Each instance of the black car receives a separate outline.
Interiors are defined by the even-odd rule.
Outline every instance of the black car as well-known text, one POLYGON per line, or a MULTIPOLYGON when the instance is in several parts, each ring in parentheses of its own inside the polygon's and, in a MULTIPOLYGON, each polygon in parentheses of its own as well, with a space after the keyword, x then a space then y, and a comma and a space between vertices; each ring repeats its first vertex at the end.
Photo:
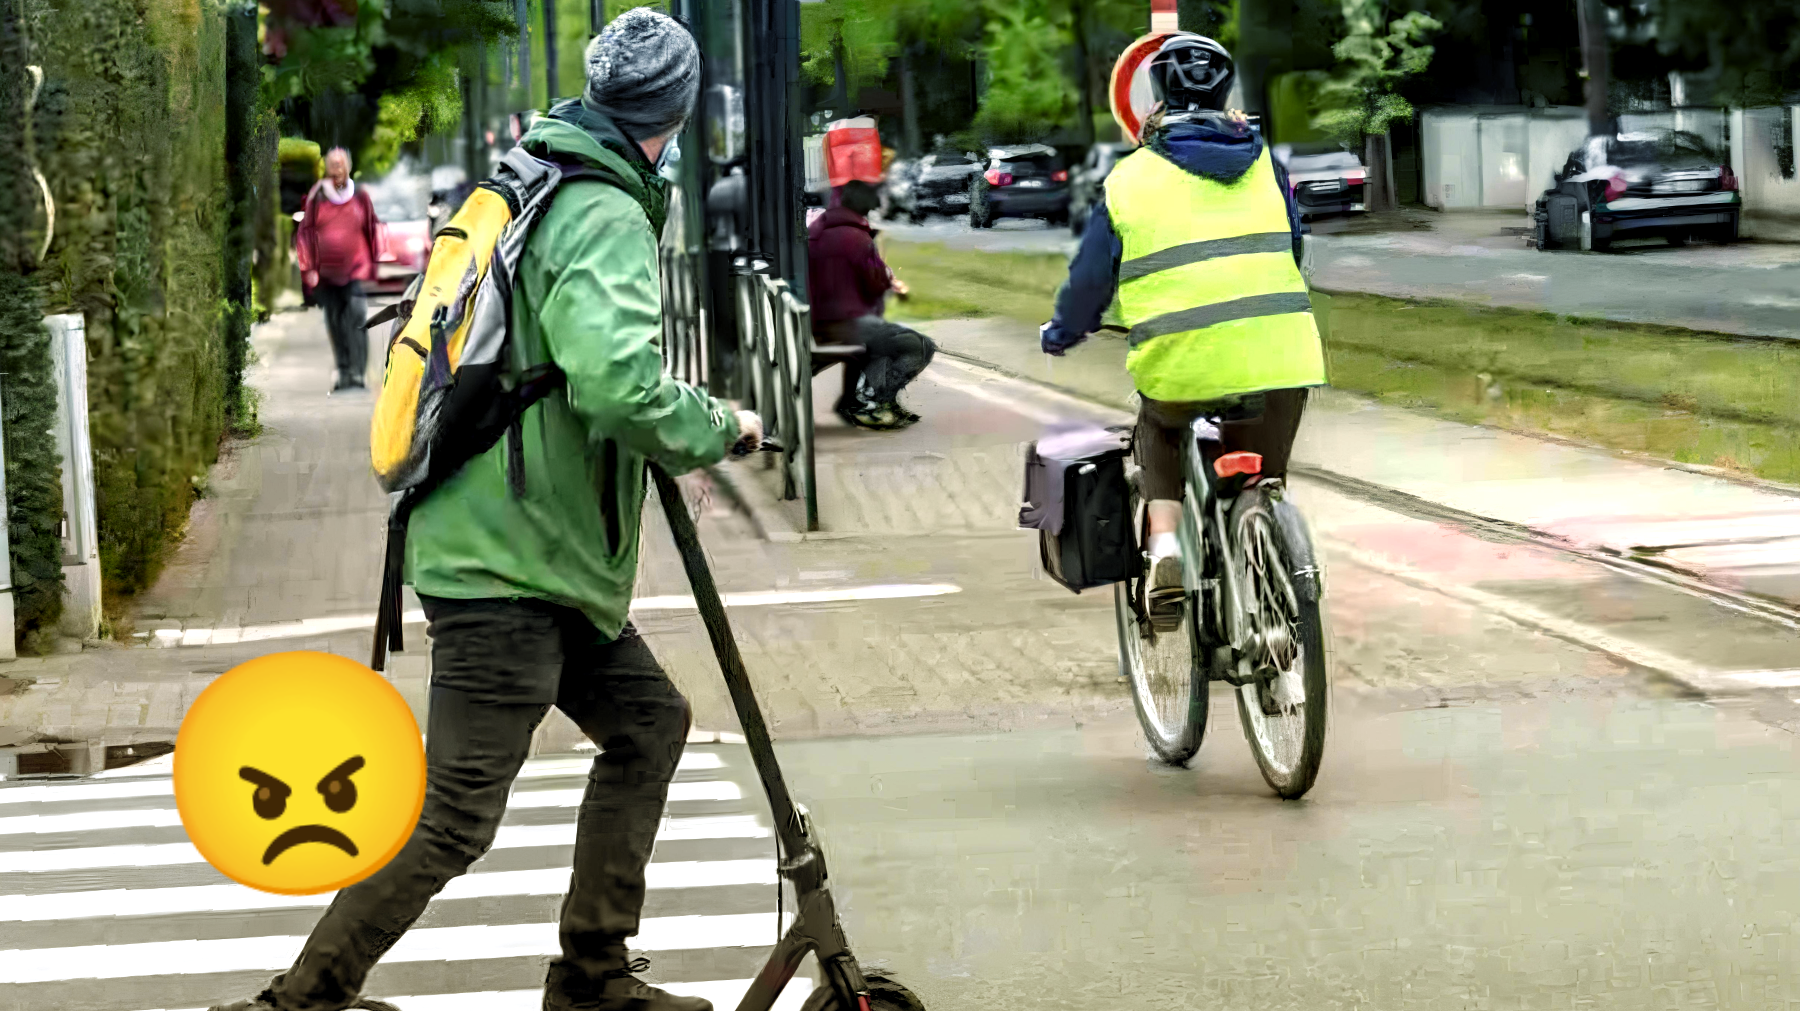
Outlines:
POLYGON ((970 196, 970 225, 976 228, 989 228, 996 220, 1006 217, 1037 217, 1056 225, 1066 224, 1069 218, 1070 200, 1069 174, 1055 149, 1042 145, 992 148, 986 170, 973 178, 970 196))
POLYGON ((973 155, 949 152, 928 155, 918 161, 897 185, 890 185, 888 218, 896 218, 903 215, 914 224, 922 223, 930 214, 956 215, 965 212, 969 207, 970 181, 982 167, 973 155))
POLYGON ((1102 195, 1104 181, 1121 158, 1135 150, 1135 146, 1127 143, 1099 143, 1090 148, 1081 166, 1070 174, 1070 206, 1069 219, 1071 232, 1077 236, 1081 235, 1093 208, 1102 195))
POLYGON ((1345 151, 1294 151, 1283 146, 1273 152, 1286 171, 1290 188, 1303 221, 1309 221, 1321 215, 1364 212, 1367 170, 1355 154, 1345 151))
POLYGON ((1728 161, 1692 132, 1666 130, 1593 136, 1569 158, 1552 187, 1537 201, 1534 218, 1536 245, 1541 249, 1583 247, 1604 251, 1616 239, 1660 236, 1677 245, 1694 238, 1733 242, 1738 236, 1742 200, 1728 161))

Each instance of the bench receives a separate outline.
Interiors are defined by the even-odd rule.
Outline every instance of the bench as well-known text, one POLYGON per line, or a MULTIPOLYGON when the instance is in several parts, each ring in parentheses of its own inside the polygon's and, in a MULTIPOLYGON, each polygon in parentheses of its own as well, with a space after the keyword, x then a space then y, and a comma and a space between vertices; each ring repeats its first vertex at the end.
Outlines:
POLYGON ((820 345, 814 344, 811 350, 811 370, 814 377, 833 365, 845 364, 866 354, 866 348, 860 345, 850 344, 830 344, 820 345))

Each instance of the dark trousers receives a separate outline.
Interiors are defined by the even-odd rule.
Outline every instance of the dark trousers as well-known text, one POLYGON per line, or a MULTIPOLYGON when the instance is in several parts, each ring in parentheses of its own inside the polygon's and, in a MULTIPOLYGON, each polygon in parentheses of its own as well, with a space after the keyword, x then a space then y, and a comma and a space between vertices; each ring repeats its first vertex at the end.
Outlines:
POLYGON ((1262 474, 1267 477, 1284 477, 1308 393, 1305 388, 1272 390, 1229 407, 1217 404, 1168 402, 1142 398, 1134 441, 1136 458, 1143 471, 1141 481, 1145 498, 1177 500, 1182 498, 1182 455, 1191 422, 1208 412, 1222 415, 1221 432, 1225 452, 1246 451, 1262 455, 1262 474))
POLYGON ((928 366, 935 354, 935 345, 926 335, 876 316, 866 316, 856 319, 820 323, 814 330, 816 342, 823 344, 859 345, 867 349, 863 357, 845 362, 843 388, 835 410, 855 409, 859 406, 881 406, 895 403, 900 392, 928 366))
POLYGON ((593 998, 606 972, 626 966, 628 939, 637 932, 645 894, 645 873, 672 778, 689 732, 690 708, 634 629, 607 643, 578 611, 533 600, 450 600, 422 597, 432 640, 433 670, 427 740, 427 794, 413 837, 389 863, 370 877, 339 892, 320 919, 293 967, 271 984, 271 995, 283 1011, 338 1011, 355 1002, 370 970, 424 911, 430 899, 490 849, 501 821, 510 788, 526 757, 533 732, 554 703, 599 747, 579 811, 571 883, 560 914, 561 955, 548 968, 545 1008, 574 1007, 593 998))
POLYGON ((352 280, 343 285, 333 285, 322 282, 315 288, 315 294, 323 311, 340 380, 361 386, 365 381, 368 356, 368 340, 364 324, 367 318, 366 298, 360 281, 352 280))

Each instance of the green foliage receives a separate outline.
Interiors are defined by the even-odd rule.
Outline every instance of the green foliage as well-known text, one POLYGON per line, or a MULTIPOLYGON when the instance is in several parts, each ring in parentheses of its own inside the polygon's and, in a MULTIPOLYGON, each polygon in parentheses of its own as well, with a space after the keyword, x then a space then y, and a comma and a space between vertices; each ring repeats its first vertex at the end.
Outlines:
POLYGON ((1064 54, 1072 43, 1070 19, 1067 10, 1054 10, 1031 0, 990 0, 982 52, 989 81, 974 123, 985 136, 1000 142, 1039 140, 1067 122, 1076 110, 1079 94, 1065 67, 1064 54))
POLYGON ((516 36, 514 0, 361 0, 354 25, 317 27, 286 26, 282 33, 286 52, 263 72, 266 103, 282 108, 290 130, 348 147, 359 164, 381 159, 383 152, 394 147, 398 136, 416 136, 445 94, 454 94, 454 71, 464 50, 480 38, 495 40, 516 36), (408 96, 389 104, 389 96, 408 96), (419 112, 420 119, 408 120, 411 112, 419 112))
POLYGON ((1626 22, 1647 22, 1660 52, 1682 61, 1685 69, 1716 74, 1721 96, 1747 106, 1782 103, 1800 89, 1800 7, 1791 0, 1649 0, 1641 4, 1622 5, 1626 22))
POLYGON ((380 96, 378 121, 373 135, 364 151, 366 170, 375 175, 385 174, 397 161, 403 146, 430 132, 449 132, 460 123, 462 109, 460 85, 453 54, 439 53, 428 61, 410 85, 380 96))
POLYGON ((1419 11, 1410 12, 1382 26, 1383 0, 1342 0, 1346 34, 1332 49, 1340 62, 1336 74, 1319 88, 1319 101, 1325 106, 1314 119, 1314 126, 1345 145, 1356 145, 1364 136, 1384 134, 1393 120, 1410 120, 1414 112, 1412 105, 1395 90, 1401 81, 1426 70, 1435 51, 1425 40, 1443 27, 1439 21, 1419 11))
MULTIPOLYGON (((33 59, 45 67, 46 82, 35 123, 41 160, 58 204, 58 230, 47 262, 29 276, 47 311, 80 311, 87 322, 90 410, 102 564, 108 593, 129 595, 149 585, 186 518, 197 480, 216 456, 226 417, 227 342, 242 336, 241 302, 228 312, 221 266, 233 206, 226 174, 227 93, 224 18, 218 5, 112 0, 22 0, 33 59)), ((51 378, 47 351, 5 347, 8 392, 51 378)), ((25 526, 54 531, 62 510, 46 486, 25 526)), ((9 443, 19 424, 46 430, 44 422, 12 418, 32 394, 15 393, 6 400, 9 443)), ((44 481, 54 481, 53 455, 20 459, 44 481)), ((14 511, 21 507, 20 491, 8 488, 14 511)))

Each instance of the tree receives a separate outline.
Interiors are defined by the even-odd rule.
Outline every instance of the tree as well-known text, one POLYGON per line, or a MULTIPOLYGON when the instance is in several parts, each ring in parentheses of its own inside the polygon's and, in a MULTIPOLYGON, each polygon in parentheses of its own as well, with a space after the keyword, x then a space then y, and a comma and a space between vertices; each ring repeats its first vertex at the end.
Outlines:
POLYGON ((1779 104, 1800 90, 1800 7, 1791 0, 1647 0, 1622 6, 1623 21, 1650 28, 1658 50, 1677 64, 1677 69, 1714 75, 1719 98, 1744 106, 1779 104))
POLYGON ((1079 95, 1063 64, 1063 54, 1072 46, 1070 11, 1046 9, 1048 5, 1030 0, 990 0, 981 49, 988 79, 974 123, 977 130, 995 141, 1040 140, 1070 119, 1079 106, 1079 95))
POLYGON ((1424 41, 1443 27, 1439 21, 1417 10, 1382 25, 1384 13, 1382 0, 1343 0, 1342 7, 1347 33, 1332 49, 1339 61, 1338 69, 1320 88, 1321 111, 1314 118, 1314 125, 1348 147, 1364 141, 1369 176, 1367 203, 1370 210, 1392 210, 1394 203, 1387 132, 1392 121, 1410 121, 1415 109, 1396 89, 1402 80, 1423 72, 1429 65, 1435 49, 1424 41))

